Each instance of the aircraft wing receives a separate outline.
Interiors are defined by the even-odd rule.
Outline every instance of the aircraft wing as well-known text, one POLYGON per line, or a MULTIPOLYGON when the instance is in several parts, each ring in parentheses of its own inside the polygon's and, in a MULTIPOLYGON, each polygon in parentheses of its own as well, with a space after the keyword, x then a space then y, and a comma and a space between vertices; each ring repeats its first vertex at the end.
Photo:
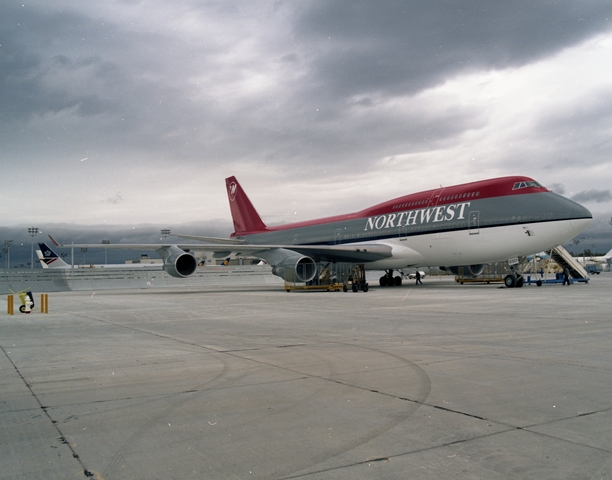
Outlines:
POLYGON ((159 251, 175 246, 186 251, 213 251, 216 257, 235 255, 236 256, 252 256, 262 258, 266 257, 265 253, 280 249, 289 250, 311 257, 316 261, 347 262, 357 263, 362 262, 369 262, 391 257, 393 252, 391 246, 374 244, 346 245, 268 245, 238 244, 200 243, 192 244, 74 244, 56 244, 56 246, 64 248, 94 248, 159 251))
POLYGON ((177 246, 181 249, 187 251, 196 249, 201 250, 219 250, 220 245, 217 244, 209 246, 215 248, 206 248, 208 249, 201 248, 201 244, 177 244, 173 243, 157 244, 81 244, 74 244, 58 243, 55 247, 64 248, 95 248, 112 249, 135 250, 146 250, 155 251, 173 246, 177 246))
MULTIPOLYGON (((190 235, 174 235, 180 238, 195 240, 208 243, 184 246, 188 249, 214 251, 220 255, 234 253, 238 255, 247 254, 255 256, 259 253, 276 249, 281 249, 291 250, 312 257, 317 260, 337 262, 369 262, 391 257, 391 247, 384 245, 360 245, 356 246, 334 245, 257 245, 245 244, 243 240, 228 239, 190 235), (220 245, 226 245, 226 249, 220 250, 220 245)), ((181 249, 183 246, 178 245, 181 249)))
POLYGON ((245 242, 242 240, 230 239, 224 238, 212 237, 189 235, 173 235, 176 237, 182 238, 204 242, 215 244, 232 245, 239 245, 245 242))

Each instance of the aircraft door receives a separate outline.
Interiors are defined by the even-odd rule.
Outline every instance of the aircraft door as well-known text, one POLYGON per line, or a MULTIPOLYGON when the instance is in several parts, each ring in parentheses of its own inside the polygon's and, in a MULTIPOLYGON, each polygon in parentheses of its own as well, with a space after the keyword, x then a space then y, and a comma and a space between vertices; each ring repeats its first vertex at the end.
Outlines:
POLYGON ((479 211, 472 211, 469 215, 469 234, 472 235, 479 234, 479 211))
POLYGON ((444 189, 442 188, 443 189, 438 189, 433 192, 429 200, 428 205, 430 207, 437 206, 437 204, 442 193, 444 189))

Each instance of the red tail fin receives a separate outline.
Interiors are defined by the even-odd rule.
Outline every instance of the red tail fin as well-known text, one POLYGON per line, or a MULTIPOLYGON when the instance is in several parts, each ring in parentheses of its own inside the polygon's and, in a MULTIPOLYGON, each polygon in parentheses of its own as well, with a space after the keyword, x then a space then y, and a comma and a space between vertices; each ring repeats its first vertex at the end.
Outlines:
POLYGON ((266 230, 266 226, 263 222, 246 194, 234 176, 225 179, 235 232, 234 235, 241 235, 247 233, 254 233, 266 230))

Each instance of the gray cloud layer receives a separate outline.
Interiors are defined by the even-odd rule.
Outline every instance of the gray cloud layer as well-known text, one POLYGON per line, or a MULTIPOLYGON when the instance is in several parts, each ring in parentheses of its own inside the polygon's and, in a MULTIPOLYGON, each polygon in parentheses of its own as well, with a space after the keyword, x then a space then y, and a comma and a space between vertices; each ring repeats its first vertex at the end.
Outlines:
POLYGON ((612 83, 606 61, 579 66, 570 49, 585 48, 579 59, 610 51, 610 1, 503 2, 471 1, 198 2, 87 2, 42 0, 25 3, 0 1, 0 137, 8 200, 1 210, 8 223, 17 223, 16 213, 35 222, 45 205, 45 220, 118 223, 153 222, 209 220, 228 215, 222 179, 231 174, 243 175, 262 212, 275 222, 329 214, 330 203, 344 212, 412 190, 505 174, 524 173, 551 184, 562 184, 573 198, 607 207, 611 145, 612 83))

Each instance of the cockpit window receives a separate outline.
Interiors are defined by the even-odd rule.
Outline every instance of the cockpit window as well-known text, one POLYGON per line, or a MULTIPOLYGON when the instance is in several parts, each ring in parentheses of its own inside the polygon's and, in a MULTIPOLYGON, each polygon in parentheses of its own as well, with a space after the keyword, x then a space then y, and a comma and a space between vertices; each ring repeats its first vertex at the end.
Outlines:
POLYGON ((534 187, 543 188, 543 186, 537 182, 535 181, 523 181, 521 182, 516 182, 513 187, 513 190, 521 189, 523 188, 534 187))

